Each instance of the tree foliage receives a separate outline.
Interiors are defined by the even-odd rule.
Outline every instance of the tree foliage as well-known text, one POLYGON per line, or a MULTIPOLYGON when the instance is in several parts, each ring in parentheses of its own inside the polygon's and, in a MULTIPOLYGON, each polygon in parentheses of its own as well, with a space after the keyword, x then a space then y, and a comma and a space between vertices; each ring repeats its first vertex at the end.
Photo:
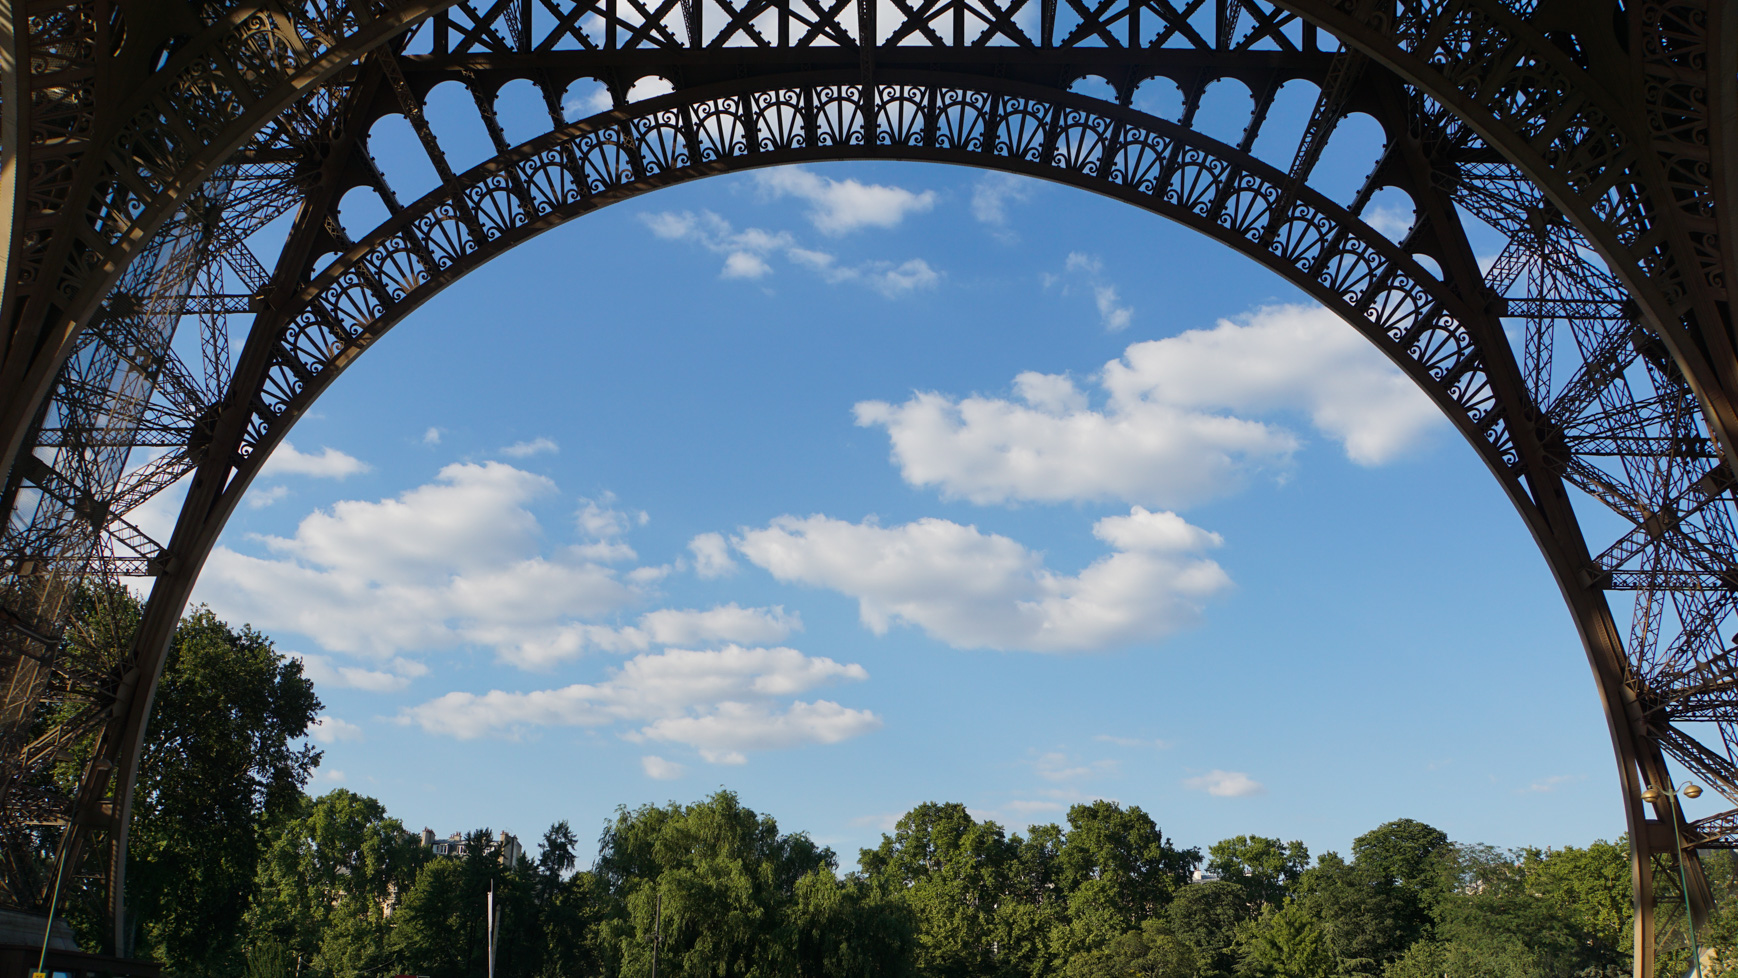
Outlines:
MULTIPOLYGON (((322 707, 298 660, 279 654, 268 638, 248 627, 235 629, 201 606, 183 617, 171 639, 141 750, 129 832, 126 897, 132 954, 158 959, 181 975, 230 974, 247 967, 240 937, 269 823, 302 804, 302 791, 321 754, 302 739, 322 707)), ((114 668, 128 649, 141 614, 141 603, 122 587, 90 586, 77 593, 73 626, 69 630, 69 659, 91 669, 114 668)), ((101 916, 92 899, 73 908, 70 915, 94 946, 102 945, 93 932, 101 916)), ((95 745, 89 742, 62 766, 61 777, 70 787, 95 745)))

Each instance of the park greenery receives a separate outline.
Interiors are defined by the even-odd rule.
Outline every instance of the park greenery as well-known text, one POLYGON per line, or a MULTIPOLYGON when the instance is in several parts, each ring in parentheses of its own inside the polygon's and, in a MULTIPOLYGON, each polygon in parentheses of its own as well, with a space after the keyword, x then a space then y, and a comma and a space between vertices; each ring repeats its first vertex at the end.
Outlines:
MULTIPOLYGON (((167 975, 248 978, 358 978, 407 974, 439 978, 482 978, 488 969, 488 894, 496 901, 495 974, 501 978, 846 978, 1609 978, 1630 974, 1633 934, 1628 844, 1622 839, 1579 848, 1502 850, 1454 841, 1422 821, 1394 820, 1358 836, 1348 853, 1310 853, 1303 843, 1243 834, 1200 848, 1180 846, 1140 807, 1102 800, 1072 806, 1064 823, 1013 832, 953 801, 919 804, 846 870, 835 852, 745 806, 727 789, 691 803, 621 808, 602 830, 593 862, 578 866, 579 835, 563 820, 511 863, 488 828, 468 833, 463 856, 436 855, 376 800, 341 789, 313 798, 302 793, 320 755, 303 741, 321 706, 310 681, 264 637, 197 609, 182 622, 163 678, 136 797, 127 881, 133 954, 162 961, 167 975)), ((1704 859, 1720 908, 1697 935, 1726 962, 1738 961, 1738 860, 1719 852, 1704 859)), ((1684 974, 1690 959, 1674 866, 1656 866, 1663 974, 1684 974)), ((138 608, 129 598, 110 594, 87 597, 90 613, 76 633, 100 656, 103 635, 124 634, 138 608)), ((93 947, 96 912, 76 899, 69 915, 93 947)))

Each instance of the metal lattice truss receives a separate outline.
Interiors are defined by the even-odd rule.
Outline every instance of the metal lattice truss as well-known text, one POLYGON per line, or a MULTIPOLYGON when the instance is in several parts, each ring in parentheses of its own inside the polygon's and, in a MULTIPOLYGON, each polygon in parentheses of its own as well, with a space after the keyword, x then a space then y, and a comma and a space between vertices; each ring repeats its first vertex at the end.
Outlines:
MULTIPOLYGON (((0 45, 21 66, 0 87, 0 146, 13 182, 0 399, 6 522, 0 544, 0 879, 7 901, 30 908, 45 902, 44 847, 105 882, 119 915, 130 786, 164 646, 216 534, 271 451, 334 378, 384 332, 446 285, 533 235, 618 200, 710 174, 817 159, 912 159, 965 164, 1039 176, 1117 198, 1188 225, 1264 263, 1357 327, 1439 404, 1507 490, 1560 582, 1608 713, 1637 865, 1675 850, 1671 810, 1646 808, 1640 787, 1671 782, 1670 760, 1727 798, 1732 810, 1682 827, 1690 849, 1738 844, 1738 537, 1733 530, 1738 371, 1716 200, 1732 173, 1720 124, 1738 78, 1715 39, 1733 33, 1716 4, 1631 3, 1616 16, 1567 2, 1345 0, 526 0, 192 5, 171 15, 150 5, 90 0, 14 6, 0 45), (154 577, 151 600, 130 649, 101 670, 67 659, 60 639, 72 590, 91 578, 154 577), (1387 135, 1360 187, 1337 199, 1311 182, 1337 128, 1354 112, 1374 117, 1387 135), (488 142, 476 166, 427 117, 430 92, 454 82, 467 92, 488 142), (1252 109, 1234 142, 1196 128, 1205 92, 1227 82, 1248 88, 1252 109), (509 140, 496 104, 505 85, 532 84, 548 124, 509 140), (128 514, 174 484, 188 486, 173 538, 151 540, 128 514), (1270 112, 1288 84, 1313 85, 1315 106, 1290 142, 1270 112), (1371 221, 1372 200, 1391 187, 1414 203, 1410 229, 1385 235, 1371 221), (76 791, 58 790, 48 768, 76 742, 96 744, 76 791), (1181 107, 1163 119, 1136 108, 1152 83, 1175 84, 1181 107), (574 109, 569 86, 588 78, 604 85, 609 109, 574 109), (375 160, 396 130, 393 155, 426 159, 432 183, 375 160), (1468 237, 1493 232, 1507 245, 1482 266, 1468 237), (656 74, 674 91, 634 101, 635 82, 656 74), (1110 100, 1070 91, 1086 75, 1109 83, 1110 100), (282 244, 255 233, 275 221, 289 229, 282 244)), ((1638 913, 1637 974, 1652 973, 1651 913, 1638 913)), ((1651 880, 1637 872, 1637 906, 1651 907, 1651 880)))

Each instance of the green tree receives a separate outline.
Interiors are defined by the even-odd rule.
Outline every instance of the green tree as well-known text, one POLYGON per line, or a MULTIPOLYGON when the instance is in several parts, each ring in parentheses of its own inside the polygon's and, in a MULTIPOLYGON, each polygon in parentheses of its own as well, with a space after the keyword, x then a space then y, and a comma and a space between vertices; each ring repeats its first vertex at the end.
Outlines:
POLYGON ((1444 872, 1453 857, 1453 849, 1446 834, 1432 826, 1410 819, 1400 819, 1386 823, 1355 839, 1353 845, 1354 862, 1365 877, 1379 884, 1391 886, 1415 898, 1421 909, 1453 883, 1452 877, 1444 872))
POLYGON ((1627 971, 1627 961, 1613 944, 1609 925, 1602 922, 1612 894, 1599 880, 1608 869, 1614 846, 1589 859, 1587 850, 1560 852, 1529 850, 1511 853, 1480 846, 1457 846, 1453 851, 1454 879, 1458 885, 1440 894, 1432 905, 1431 937, 1410 947, 1393 966, 1407 976, 1423 968, 1449 968, 1448 973, 1528 974, 1542 978, 1619 974, 1627 971))
POLYGON ((917 942, 915 921, 901 896, 888 894, 859 877, 836 878, 828 868, 818 868, 798 881, 795 903, 789 914, 789 930, 794 938, 794 972, 797 978, 896 978, 916 974, 912 957, 917 942))
POLYGON ((1289 901, 1277 907, 1269 906, 1258 919, 1240 928, 1237 944, 1239 955, 1237 973, 1252 978, 1331 978, 1337 971, 1337 959, 1323 930, 1300 901, 1289 901))
POLYGON ((793 912, 799 882, 816 871, 832 872, 835 855, 800 833, 780 834, 775 821, 742 806, 733 792, 721 791, 694 805, 621 809, 602 837, 595 871, 616 911, 597 929, 611 965, 630 978, 650 974, 653 951, 659 955, 658 973, 675 978, 757 978, 794 973, 796 965, 793 912))
POLYGON ((1101 947, 1069 959, 1062 972, 1066 978, 1195 978, 1197 971, 1196 955, 1189 945, 1172 934, 1165 920, 1154 918, 1143 921, 1140 928, 1123 932, 1101 947))
POLYGON ((274 944, 285 949, 296 975, 342 978, 375 972, 389 964, 388 911, 411 887, 424 856, 422 849, 378 801, 340 789, 316 799, 304 800, 292 817, 284 819, 272 836, 256 875, 257 897, 246 913, 245 924, 252 945, 274 944))
POLYGON ((469 973, 474 950, 471 939, 474 929, 473 918, 481 917, 483 908, 465 900, 462 865, 456 859, 435 857, 424 864, 395 907, 390 947, 395 961, 408 972, 438 978, 461 978, 469 973))
POLYGON ((859 863, 868 878, 888 891, 904 893, 918 926, 917 968, 922 974, 939 978, 968 978, 1017 971, 1008 964, 1023 957, 1003 939, 1005 925, 1019 915, 998 914, 1016 876, 1020 843, 1009 839, 999 824, 974 820, 962 803, 932 803, 918 805, 899 820, 892 835, 883 835, 879 848, 861 850, 859 863))
POLYGON ((1309 866, 1309 851, 1301 840, 1283 844, 1280 839, 1248 835, 1240 835, 1217 843, 1209 848, 1207 867, 1225 880, 1239 885, 1245 892, 1253 915, 1268 906, 1276 906, 1288 896, 1292 886, 1309 866))
POLYGON ((1230 974, 1235 962, 1235 945, 1238 927, 1245 920, 1247 905, 1245 892, 1238 885, 1223 880, 1190 885, 1179 891, 1170 904, 1168 914, 1171 932, 1188 946, 1195 956, 1198 972, 1205 978, 1230 974))
MULTIPOLYGON (((234 629, 200 606, 180 621, 170 643, 141 754, 130 823, 126 885, 133 954, 155 958, 179 975, 232 974, 244 968, 241 933, 269 821, 294 809, 321 752, 299 741, 322 707, 299 662, 278 653, 269 639, 249 628, 234 629)), ((139 601, 121 588, 90 587, 79 594, 69 650, 74 659, 96 667, 113 661, 129 646, 141 612, 139 601)), ((83 767, 82 759, 67 765, 69 773, 83 767)))
POLYGON ((1401 955, 1414 941, 1416 909, 1404 893, 1388 879, 1380 879, 1345 861, 1337 853, 1331 852, 1319 856, 1316 865, 1302 874, 1294 889, 1327 936, 1347 975, 1379 975, 1385 963, 1401 955))
POLYGON ((1167 841, 1152 819, 1138 807, 1122 808, 1117 802, 1101 801, 1073 806, 1068 815, 1069 827, 1056 854, 1055 880, 1066 897, 1066 919, 1053 926, 1052 954, 1069 973, 1097 968, 1096 962, 1109 959, 1111 945, 1163 913, 1201 856, 1197 849, 1180 850, 1167 841))

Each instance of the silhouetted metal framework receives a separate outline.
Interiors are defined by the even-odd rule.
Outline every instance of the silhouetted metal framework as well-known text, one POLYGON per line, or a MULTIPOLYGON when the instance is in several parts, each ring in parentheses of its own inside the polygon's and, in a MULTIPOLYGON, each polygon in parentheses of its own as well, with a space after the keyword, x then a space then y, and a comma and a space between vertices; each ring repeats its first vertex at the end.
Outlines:
MULTIPOLYGON (((0 509, 0 883, 6 903, 37 909, 48 900, 47 855, 109 887, 117 953, 125 953, 124 858, 132 781, 165 647, 207 553, 265 458, 334 378, 386 330, 450 282, 535 234, 617 200, 706 175, 777 164, 836 159, 925 159, 1030 174, 1118 198, 1194 228, 1253 258, 1321 301, 1375 343, 1445 411, 1503 485, 1553 570, 1585 647, 1608 719, 1636 867, 1638 975, 1653 974, 1652 857, 1678 857, 1669 808, 1649 810, 1639 792, 1688 771, 1734 807, 1681 828, 1689 850, 1738 844, 1738 649, 1738 557, 1731 458, 1738 430, 1729 241, 1738 86, 1738 29, 1718 2, 1516 0, 367 0, 260 3, 0 0, 0 218, 7 234, 0 357, 0 509), (139 632, 100 664, 62 654, 68 596, 82 578, 154 577, 139 632), (1325 197, 1310 179, 1336 125, 1355 112, 1375 118, 1387 139, 1351 199, 1325 197), (430 91, 446 81, 469 91, 494 154, 459 171, 423 113, 430 91), (415 199, 368 154, 368 134, 388 118, 411 131, 437 179, 415 199), (1193 127, 1204 90, 1223 78, 1248 86, 1254 109, 1234 144, 1193 127), (1282 84, 1310 83, 1319 93, 1302 135, 1254 155, 1282 84), (512 143, 496 116, 497 93, 519 79, 533 84, 549 117, 545 134, 512 143), (145 499, 184 478, 189 490, 171 539, 153 541, 127 518, 145 499), (1404 191, 1416 209, 1408 231, 1383 235, 1364 215, 1384 187, 1404 191), (602 81, 613 107, 583 119, 569 116, 563 95, 577 79, 602 81), (1175 119, 1135 110, 1135 89, 1160 78, 1182 93, 1175 119), (1501 256, 1482 270, 1466 235, 1476 221, 1507 237, 1501 256), (292 229, 277 255, 256 255, 248 236, 284 214, 292 229), (386 221, 361 227, 339 209, 372 194, 386 221), (674 91, 630 102, 634 82, 655 74, 674 91), (1114 101, 1069 91, 1087 75, 1108 81, 1114 101), (67 749, 95 741, 83 771, 66 772, 67 749), (1634 603, 1621 624, 1611 594, 1634 603)), ((1697 860, 1689 858, 1696 914, 1709 906, 1697 860)))

